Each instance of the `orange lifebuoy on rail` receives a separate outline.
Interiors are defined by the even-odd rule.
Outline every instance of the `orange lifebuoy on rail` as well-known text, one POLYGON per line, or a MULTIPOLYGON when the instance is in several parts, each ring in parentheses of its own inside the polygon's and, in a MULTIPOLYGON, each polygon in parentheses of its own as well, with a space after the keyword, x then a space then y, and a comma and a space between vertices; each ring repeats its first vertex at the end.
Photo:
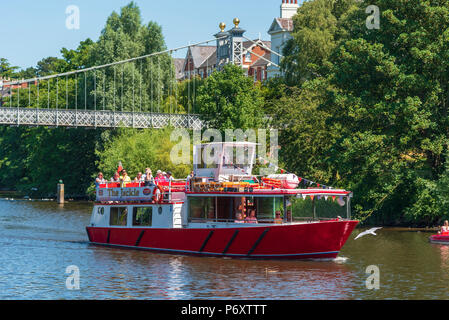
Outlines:
POLYGON ((156 185, 153 191, 153 198, 152 198, 155 203, 160 203, 163 197, 163 190, 161 186, 157 185, 156 185))

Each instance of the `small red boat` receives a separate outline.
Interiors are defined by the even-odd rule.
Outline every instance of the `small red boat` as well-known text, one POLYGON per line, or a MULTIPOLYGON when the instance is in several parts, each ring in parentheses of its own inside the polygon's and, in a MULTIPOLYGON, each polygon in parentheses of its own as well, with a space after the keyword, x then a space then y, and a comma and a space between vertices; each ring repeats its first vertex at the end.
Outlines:
MULTIPOLYGON (((252 175, 252 163, 245 165, 230 164, 226 160, 233 155, 228 153, 229 149, 242 148, 248 159, 254 159, 256 144, 246 143, 223 143, 218 150, 222 152, 219 163, 214 166, 203 164, 194 165, 195 177, 188 181, 173 181, 155 186, 145 186, 141 184, 124 184, 110 183, 97 187, 97 201, 93 209, 90 226, 86 227, 89 241, 93 244, 139 249, 167 253, 222 257, 262 259, 296 259, 335 258, 358 223, 350 219, 350 201, 352 193, 345 190, 321 189, 303 189, 285 188, 285 184, 274 179, 264 180, 252 175), (317 215, 316 206, 318 202, 326 208, 345 210, 346 219, 338 217, 320 219, 317 215), (295 222, 292 206, 293 201, 306 201, 304 208, 310 211, 310 217, 295 222)), ((195 157, 212 144, 194 146, 195 157)))
POLYGON ((444 232, 439 234, 430 236, 429 240, 431 243, 440 244, 448 244, 449 246, 449 232, 444 232))

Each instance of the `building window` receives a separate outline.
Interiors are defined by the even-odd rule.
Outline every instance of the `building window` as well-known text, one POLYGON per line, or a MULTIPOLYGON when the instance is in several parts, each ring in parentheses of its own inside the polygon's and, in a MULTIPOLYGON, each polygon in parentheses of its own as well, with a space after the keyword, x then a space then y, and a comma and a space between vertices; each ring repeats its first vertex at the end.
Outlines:
POLYGON ((200 74, 200 78, 202 78, 203 80, 204 76, 204 70, 202 69, 200 69, 199 74, 200 74))
POLYGON ((257 81, 257 69, 254 69, 254 81, 257 81))
POLYGON ((247 62, 251 62, 252 61, 251 57, 251 53, 249 52, 247 52, 245 56, 245 61, 247 62))

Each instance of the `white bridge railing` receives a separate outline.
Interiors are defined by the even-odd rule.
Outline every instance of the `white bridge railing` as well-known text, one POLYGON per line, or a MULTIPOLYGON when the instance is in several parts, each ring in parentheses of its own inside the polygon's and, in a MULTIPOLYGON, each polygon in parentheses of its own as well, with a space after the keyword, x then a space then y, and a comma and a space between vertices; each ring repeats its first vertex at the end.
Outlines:
POLYGON ((162 128, 170 125, 176 128, 187 128, 196 130, 201 129, 204 125, 198 115, 186 114, 175 114, 128 112, 100 111, 86 110, 60 109, 13 108, 12 108, 6 107, 0 108, 0 125, 11 125, 65 127, 116 128, 117 127, 144 128, 162 128))

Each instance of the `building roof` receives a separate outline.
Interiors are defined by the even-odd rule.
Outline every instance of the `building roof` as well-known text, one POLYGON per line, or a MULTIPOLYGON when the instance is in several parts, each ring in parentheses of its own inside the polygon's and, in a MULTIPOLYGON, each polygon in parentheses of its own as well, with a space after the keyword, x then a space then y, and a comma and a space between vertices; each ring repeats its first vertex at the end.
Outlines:
POLYGON ((178 80, 183 78, 184 76, 183 69, 185 61, 185 59, 181 58, 175 58, 174 60, 175 72, 177 81, 178 80))
MULTIPOLYGON (((247 41, 243 42, 243 45, 244 49, 247 49, 251 47, 257 45, 253 42, 259 43, 261 42, 264 46, 270 49, 271 49, 271 41, 265 41, 258 39, 256 39, 252 41, 247 41)), ((263 49, 263 46, 262 47, 263 49)))
POLYGON ((293 20, 288 18, 275 18, 269 30, 268 31, 269 34, 277 32, 292 32, 294 27, 293 20))
POLYGON ((198 68, 213 54, 215 54, 216 50, 216 46, 193 46, 195 47, 190 47, 190 51, 194 66, 194 68, 198 68))
POLYGON ((215 66, 217 62, 216 47, 215 48, 215 49, 207 59, 201 64, 200 68, 211 67, 215 66))

